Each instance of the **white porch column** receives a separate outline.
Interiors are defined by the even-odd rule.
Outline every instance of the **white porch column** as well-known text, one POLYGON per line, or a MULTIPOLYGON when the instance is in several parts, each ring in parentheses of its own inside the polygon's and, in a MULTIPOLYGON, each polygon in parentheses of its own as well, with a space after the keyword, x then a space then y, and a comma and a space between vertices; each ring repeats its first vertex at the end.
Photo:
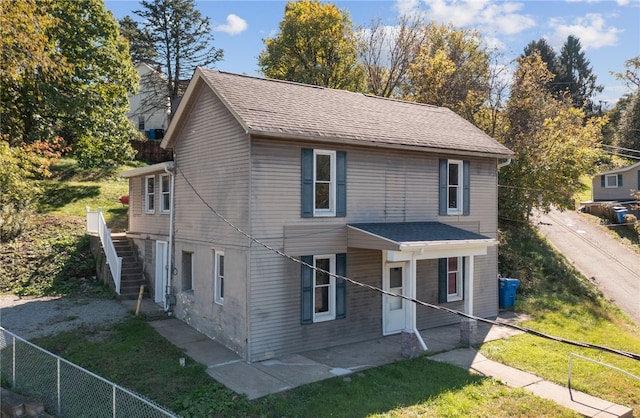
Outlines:
POLYGON ((473 316, 474 285, 474 255, 466 256, 467 265, 464 273, 465 275, 465 287, 464 292, 465 296, 464 301, 464 312, 473 316))
MULTIPOLYGON (((427 347, 417 328, 416 315, 416 302, 403 301, 409 304, 405 310, 405 329, 402 333, 402 349, 402 355, 406 358, 411 358, 416 356, 420 348, 424 351, 427 351, 427 347)), ((405 296, 415 300, 417 295, 416 273, 417 271, 415 254, 412 254, 408 264, 407 284, 406 285, 405 296)))

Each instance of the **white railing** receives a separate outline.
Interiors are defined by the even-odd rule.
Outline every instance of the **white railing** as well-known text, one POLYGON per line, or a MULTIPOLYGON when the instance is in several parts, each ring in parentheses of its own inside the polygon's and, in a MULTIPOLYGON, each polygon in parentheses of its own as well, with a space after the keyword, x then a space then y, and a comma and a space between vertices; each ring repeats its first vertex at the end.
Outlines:
POLYGON ((108 265, 115 285, 115 290, 118 295, 120 294, 120 288, 122 261, 122 257, 118 256, 111 238, 111 231, 107 226, 102 212, 102 208, 98 208, 96 212, 90 211, 89 207, 86 208, 87 218, 87 233, 98 234, 100 238, 107 260, 108 265))

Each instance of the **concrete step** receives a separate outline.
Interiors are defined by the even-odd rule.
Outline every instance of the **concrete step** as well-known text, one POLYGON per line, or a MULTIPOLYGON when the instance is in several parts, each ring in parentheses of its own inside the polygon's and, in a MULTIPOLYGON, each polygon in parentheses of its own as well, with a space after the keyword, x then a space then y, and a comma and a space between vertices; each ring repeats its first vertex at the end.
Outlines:
POLYGON ((1 402, 0 403, 0 413, 3 418, 34 417, 43 418, 50 417, 52 416, 45 412, 44 405, 42 401, 32 399, 4 388, 2 388, 0 395, 1 402))

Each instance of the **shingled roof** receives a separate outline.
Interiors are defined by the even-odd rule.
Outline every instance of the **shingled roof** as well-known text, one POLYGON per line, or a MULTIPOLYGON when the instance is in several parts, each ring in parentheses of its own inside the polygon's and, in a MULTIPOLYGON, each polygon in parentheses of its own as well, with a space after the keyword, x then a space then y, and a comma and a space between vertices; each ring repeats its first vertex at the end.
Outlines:
MULTIPOLYGON (((261 136, 318 140, 332 142, 395 147, 407 147, 437 151, 488 155, 503 158, 512 156, 511 151, 449 109, 351 92, 284 81, 260 78, 208 69, 198 68, 183 99, 188 101, 191 94, 203 82, 213 90, 249 134, 261 136)), ((177 139, 181 123, 191 107, 187 105, 179 108, 161 146, 171 148, 177 139)))

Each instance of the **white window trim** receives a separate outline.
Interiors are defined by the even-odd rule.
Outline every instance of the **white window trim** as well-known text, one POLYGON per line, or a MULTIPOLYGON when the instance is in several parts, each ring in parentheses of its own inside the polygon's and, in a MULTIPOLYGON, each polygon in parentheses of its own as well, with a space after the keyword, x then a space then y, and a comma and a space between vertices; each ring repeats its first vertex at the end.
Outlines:
POLYGON ((462 160, 447 160, 447 194, 446 198, 447 206, 447 215, 459 215, 463 214, 463 179, 464 177, 463 172, 464 166, 462 160), (449 189, 451 185, 449 175, 449 165, 458 165, 458 176, 457 195, 457 202, 458 204, 456 208, 449 208, 449 189))
POLYGON ((618 188, 618 177, 615 173, 614 175, 605 175, 605 188, 618 188), (609 181, 612 177, 613 178, 613 182, 612 183, 609 181))
POLYGON ((328 216, 335 216, 336 194, 336 151, 326 150, 320 150, 314 149, 313 162, 313 200, 314 216, 319 217, 328 216), (330 176, 331 176, 329 184, 329 209, 316 209, 316 187, 317 181, 316 177, 317 173, 317 155, 326 155, 330 156, 330 176))
MULTIPOLYGON (((449 293, 449 284, 448 277, 449 273, 454 272, 448 270, 448 258, 447 260, 447 275, 446 279, 447 291, 447 302, 451 302, 463 300, 463 280, 462 280, 464 272, 463 269, 463 262, 462 257, 457 257, 458 260, 457 267, 458 265, 456 283, 457 293, 449 293)), ((449 257, 450 258, 454 257, 449 257)))
MULTIPOLYGON (((336 312, 336 305, 335 301, 336 295, 336 283, 335 278, 332 274, 330 277, 329 292, 328 298, 329 302, 329 308, 328 312, 321 313, 317 314, 315 311, 316 302, 315 298, 316 290, 316 272, 314 269, 313 276, 313 293, 312 291, 313 299, 312 303, 313 311, 313 323, 322 322, 331 320, 335 320, 336 312)), ((316 260, 321 259, 330 259, 330 273, 335 274, 336 272, 336 257, 334 253, 330 255, 320 255, 314 256, 313 265, 316 266, 316 260)))
POLYGON ((171 180, 169 174, 162 174, 160 177, 160 212, 164 214, 169 214, 171 209, 171 188, 170 184, 171 180), (165 209, 164 206, 164 198, 165 194, 169 196, 169 207, 165 209), (167 181, 167 186, 170 190, 164 190, 164 183, 163 181, 166 177, 167 181))
POLYGON ((224 281, 225 275, 220 275, 219 273, 220 257, 224 257, 224 251, 214 250, 214 285, 215 289, 214 292, 215 294, 214 299, 216 303, 221 305, 224 304, 224 297, 221 293, 221 283, 224 287, 224 281))
POLYGON ((155 175, 145 176, 145 214, 155 214, 155 194, 157 186, 156 184, 155 175), (149 193, 149 179, 153 179, 153 193, 149 193), (149 209, 149 204, 151 200, 153 203, 153 209, 149 209))

